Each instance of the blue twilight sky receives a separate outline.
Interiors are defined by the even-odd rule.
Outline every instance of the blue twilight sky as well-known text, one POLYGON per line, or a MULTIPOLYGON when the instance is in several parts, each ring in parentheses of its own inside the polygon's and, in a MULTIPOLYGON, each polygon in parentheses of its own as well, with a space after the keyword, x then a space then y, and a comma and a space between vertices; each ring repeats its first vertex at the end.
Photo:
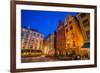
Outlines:
POLYGON ((44 37, 45 37, 54 32, 56 29, 58 25, 59 20, 62 20, 60 21, 64 22, 66 16, 69 15, 76 16, 77 13, 73 12, 60 12, 56 11, 58 12, 54 11, 43 11, 29 10, 21 10, 21 24, 22 28, 25 27, 27 28, 30 27, 30 29, 34 29, 38 31, 44 35, 44 37))

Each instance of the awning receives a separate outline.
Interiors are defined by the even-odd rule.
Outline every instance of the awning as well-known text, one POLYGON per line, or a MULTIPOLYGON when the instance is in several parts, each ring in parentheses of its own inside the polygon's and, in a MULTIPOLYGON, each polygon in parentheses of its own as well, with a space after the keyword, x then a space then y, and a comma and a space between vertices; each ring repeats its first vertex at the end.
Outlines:
POLYGON ((82 47, 83 48, 90 48, 90 42, 85 42, 82 47))

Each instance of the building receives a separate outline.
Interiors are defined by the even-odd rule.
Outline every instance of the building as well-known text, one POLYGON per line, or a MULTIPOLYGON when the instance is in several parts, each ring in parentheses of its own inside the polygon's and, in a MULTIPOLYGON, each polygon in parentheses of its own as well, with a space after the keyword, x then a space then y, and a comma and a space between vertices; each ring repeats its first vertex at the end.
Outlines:
POLYGON ((83 36, 81 31, 80 26, 77 19, 74 17, 70 15, 66 16, 66 18, 64 24, 65 30, 66 44, 66 48, 68 51, 71 50, 75 51, 75 53, 78 53, 84 42, 83 36))
POLYGON ((56 48, 56 53, 57 55, 61 55, 66 56, 70 54, 79 54, 80 50, 84 44, 84 38, 81 30, 82 30, 80 27, 80 26, 79 22, 77 18, 70 15, 66 16, 64 23, 60 21, 59 20, 58 26, 56 32, 56 46, 55 50, 56 48))
POLYGON ((21 51, 22 51, 21 55, 24 56, 33 56, 37 54, 37 56, 40 51, 42 54, 43 48, 43 42, 44 36, 39 32, 33 29, 22 28, 21 31, 21 51), (34 53, 33 54, 33 52, 34 52, 34 53), (26 53, 26 54, 25 55, 25 53, 26 53))
POLYGON ((55 45, 55 33, 51 33, 53 34, 49 34, 44 40, 44 54, 48 56, 50 55, 54 55, 55 45))
POLYGON ((84 39, 84 43, 82 47, 80 53, 83 57, 85 55, 83 54, 87 55, 85 54, 87 50, 88 58, 90 54, 90 49, 89 51, 90 45, 90 14, 88 13, 79 13, 78 15, 77 13, 77 18, 79 22, 82 33, 84 39), (82 51, 84 52, 82 53, 81 54, 82 51), (85 52, 84 51, 85 50, 85 52))
POLYGON ((24 28, 22 28, 21 31, 21 49, 28 49, 28 45, 29 41, 30 37, 29 39, 29 30, 24 28))
POLYGON ((59 21, 58 26, 56 32, 56 45, 55 43, 56 47, 56 55, 61 55, 65 54, 66 50, 65 52, 66 45, 65 38, 65 32, 64 25, 62 21, 59 21))
POLYGON ((89 42, 90 40, 90 14, 86 13, 79 13, 77 16, 78 21, 79 19, 80 28, 81 28, 84 39, 85 42, 89 42))
POLYGON ((43 38, 44 38, 42 34, 41 33, 37 31, 32 29, 33 30, 29 30, 25 28, 22 28, 22 35, 21 39, 22 47, 20 48, 25 49, 29 49, 38 50, 42 50, 43 42, 43 38))

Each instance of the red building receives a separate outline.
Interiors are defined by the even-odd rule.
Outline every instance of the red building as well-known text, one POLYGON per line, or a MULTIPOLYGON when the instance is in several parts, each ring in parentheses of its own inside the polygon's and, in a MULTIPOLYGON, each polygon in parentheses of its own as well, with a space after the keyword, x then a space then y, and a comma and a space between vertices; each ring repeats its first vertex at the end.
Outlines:
POLYGON ((56 55, 60 55, 65 54, 65 51, 64 51, 66 47, 65 36, 65 32, 64 25, 62 21, 59 21, 58 26, 56 32, 56 55))

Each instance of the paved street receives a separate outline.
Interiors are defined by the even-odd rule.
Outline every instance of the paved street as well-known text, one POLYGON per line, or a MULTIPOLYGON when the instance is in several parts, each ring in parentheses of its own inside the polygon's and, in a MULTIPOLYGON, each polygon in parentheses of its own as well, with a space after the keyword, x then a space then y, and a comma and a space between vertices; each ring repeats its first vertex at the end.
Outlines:
POLYGON ((22 62, 36 62, 49 61, 56 61, 58 59, 48 57, 44 57, 40 56, 41 57, 32 57, 22 58, 22 62))
POLYGON ((51 61, 55 61, 68 60, 72 60, 72 58, 70 57, 62 57, 64 58, 60 57, 59 58, 57 57, 48 57, 40 56, 38 57, 28 57, 22 58, 22 62, 40 62, 51 61))

